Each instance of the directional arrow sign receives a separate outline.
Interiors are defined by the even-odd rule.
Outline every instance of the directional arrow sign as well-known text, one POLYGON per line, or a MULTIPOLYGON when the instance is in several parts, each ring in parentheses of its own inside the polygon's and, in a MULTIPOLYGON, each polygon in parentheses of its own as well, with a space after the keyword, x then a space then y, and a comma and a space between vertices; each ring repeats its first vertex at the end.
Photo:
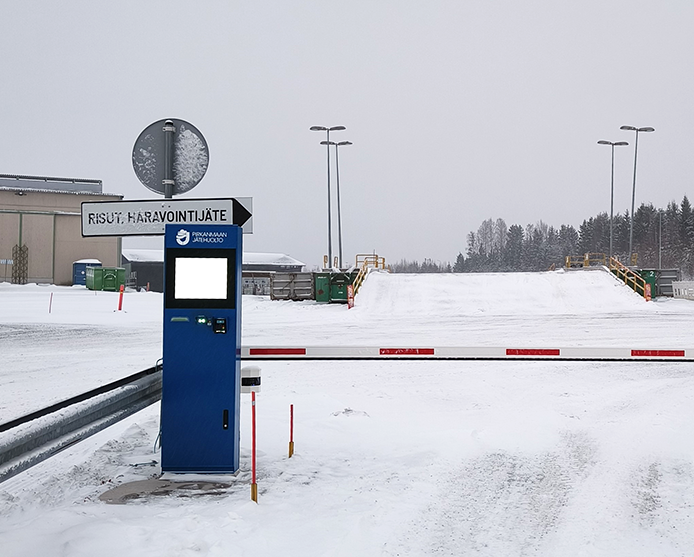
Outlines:
POLYGON ((206 199, 115 201, 111 202, 82 202, 81 209, 82 236, 127 236, 164 235, 166 224, 235 224, 242 227, 245 234, 253 233, 252 197, 240 197, 238 198, 206 199))

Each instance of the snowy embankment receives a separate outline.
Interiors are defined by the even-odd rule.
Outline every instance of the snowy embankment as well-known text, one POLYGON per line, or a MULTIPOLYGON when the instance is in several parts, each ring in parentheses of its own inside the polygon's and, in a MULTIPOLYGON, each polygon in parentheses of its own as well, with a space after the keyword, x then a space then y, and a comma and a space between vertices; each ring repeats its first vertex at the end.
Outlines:
MULTIPOLYGON (((689 434, 694 417, 694 376, 691 363, 342 361, 342 362, 262 362, 263 390, 258 397, 259 505, 249 502, 249 399, 242 400, 242 470, 223 494, 198 497, 154 496, 117 507, 97 500, 110 487, 159 474, 158 457, 152 449, 159 425, 156 405, 0 485, 0 539, 3 556, 58 554, 69 556, 176 555, 365 555, 598 556, 694 556, 694 441, 689 434), (295 457, 287 459, 289 403, 295 405, 295 457)), ((546 345, 561 340, 564 345, 693 347, 694 303, 676 300, 647 303, 601 272, 492 275, 370 276, 353 309, 244 297, 244 344, 393 344, 420 339, 440 345, 546 345)), ((5 412, 27 403, 13 386, 28 365, 34 372, 32 384, 41 382, 40 368, 31 359, 53 366, 65 384, 99 376, 98 356, 125 366, 156 356, 160 340, 154 338, 161 315, 160 297, 136 294, 126 297, 127 315, 113 315, 113 306, 86 310, 82 300, 94 294, 75 289, 72 307, 48 315, 45 288, 0 286, 0 346, 12 365, 0 367, 5 412), (104 331, 123 334, 117 351, 104 331), (84 369, 78 371, 80 349, 86 348, 84 369), (50 326, 52 341, 39 332, 50 326), (33 336, 14 333, 18 327, 33 336)))

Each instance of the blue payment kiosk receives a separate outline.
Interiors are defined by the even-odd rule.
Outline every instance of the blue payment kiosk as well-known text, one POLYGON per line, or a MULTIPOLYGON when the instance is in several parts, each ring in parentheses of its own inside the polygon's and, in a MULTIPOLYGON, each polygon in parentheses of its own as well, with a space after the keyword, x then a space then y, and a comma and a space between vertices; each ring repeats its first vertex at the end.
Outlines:
POLYGON ((239 439, 241 307, 242 229, 234 225, 168 225, 165 232, 163 354, 163 375, 161 413, 162 471, 185 473, 235 473, 239 468, 239 439))

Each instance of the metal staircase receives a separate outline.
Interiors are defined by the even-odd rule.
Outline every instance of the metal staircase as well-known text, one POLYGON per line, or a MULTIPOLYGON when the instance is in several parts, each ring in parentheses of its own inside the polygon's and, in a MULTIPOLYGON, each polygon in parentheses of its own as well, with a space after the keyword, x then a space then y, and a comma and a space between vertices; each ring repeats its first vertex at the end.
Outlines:
POLYGON ((603 253, 587 253, 582 256, 566 256, 565 263, 566 268, 579 268, 602 267, 606 268, 610 273, 648 301, 650 301, 652 296, 651 287, 640 275, 613 257, 609 257, 603 253))
POLYGON ((352 284, 355 296, 357 294, 370 269, 381 269, 391 271, 386 266, 385 258, 374 254, 358 254, 356 257, 356 267, 360 269, 352 284))

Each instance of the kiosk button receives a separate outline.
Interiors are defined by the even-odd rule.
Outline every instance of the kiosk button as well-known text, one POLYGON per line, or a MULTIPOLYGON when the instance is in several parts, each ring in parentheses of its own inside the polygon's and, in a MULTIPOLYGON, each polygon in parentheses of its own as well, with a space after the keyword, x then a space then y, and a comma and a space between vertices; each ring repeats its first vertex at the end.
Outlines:
POLYGON ((220 333, 225 334, 227 331, 227 322, 226 318, 215 318, 213 322, 213 329, 214 333, 220 333))

